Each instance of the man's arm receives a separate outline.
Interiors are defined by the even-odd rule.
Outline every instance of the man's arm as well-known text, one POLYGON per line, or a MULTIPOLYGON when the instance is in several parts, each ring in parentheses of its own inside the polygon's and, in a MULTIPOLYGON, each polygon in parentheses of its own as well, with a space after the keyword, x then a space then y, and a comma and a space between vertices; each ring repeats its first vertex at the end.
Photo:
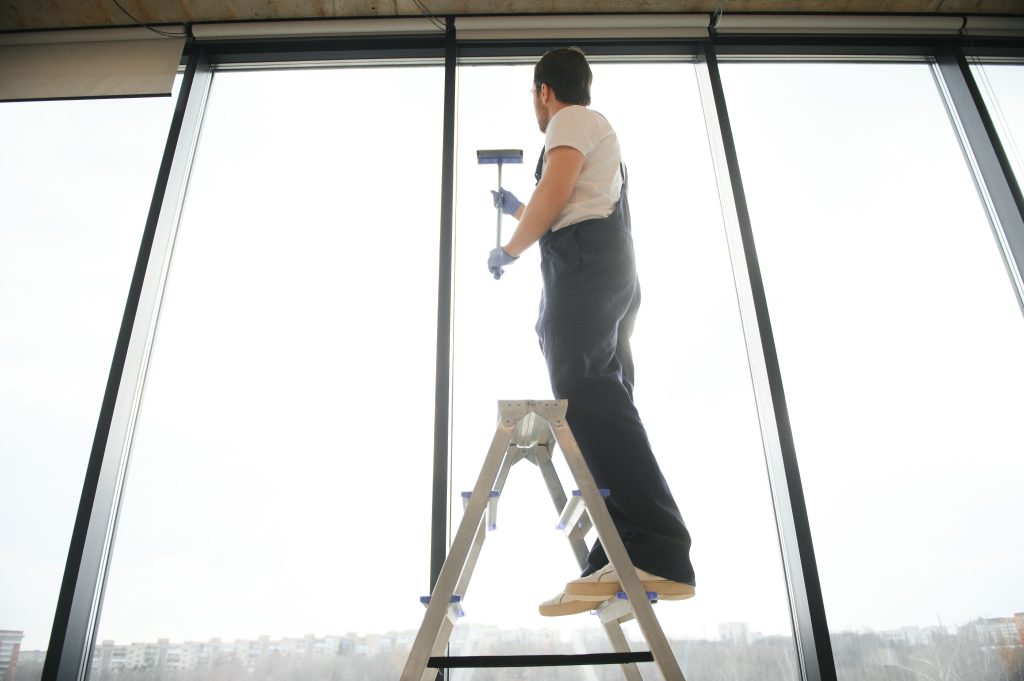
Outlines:
POLYGON ((584 161, 584 154, 573 147, 559 146, 549 151, 546 165, 541 179, 522 214, 516 230, 504 249, 511 256, 518 257, 549 230, 552 224, 564 208, 572 194, 581 172, 584 161))

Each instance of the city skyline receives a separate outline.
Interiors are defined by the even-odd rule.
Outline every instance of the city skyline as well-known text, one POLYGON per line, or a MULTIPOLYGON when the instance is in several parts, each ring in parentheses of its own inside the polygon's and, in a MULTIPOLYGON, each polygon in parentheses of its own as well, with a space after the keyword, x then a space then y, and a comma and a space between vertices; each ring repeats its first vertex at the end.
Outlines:
MULTIPOLYGON (((300 659, 319 660, 319 664, 352 665, 358 660, 378 660, 369 667, 362 667, 367 679, 383 678, 401 665, 415 638, 416 630, 398 630, 369 634, 319 635, 313 634, 275 639, 265 635, 254 639, 220 639, 176 642, 166 638, 148 642, 119 643, 109 640, 97 643, 90 667, 93 679, 104 679, 126 675, 176 673, 183 679, 221 678, 215 670, 235 669, 256 675, 264 668, 275 670, 273 678, 286 678, 300 659)), ((947 665, 969 659, 967 680, 992 681, 1004 677, 992 674, 1003 667, 1011 680, 1024 671, 1024 612, 997 618, 978 618, 956 628, 940 626, 907 626, 888 631, 832 632, 838 668, 858 667, 860 678, 889 679, 876 674, 887 668, 906 667, 920 662, 927 650, 938 660, 945 654, 947 665)), ((715 639, 671 639, 672 647, 681 660, 699 670, 721 667, 726 658, 742 672, 736 678, 789 680, 796 674, 794 643, 790 637, 766 635, 751 630, 746 622, 720 623, 715 639), (776 651, 764 658, 767 650, 776 651)), ((451 642, 451 655, 595 652, 610 646, 596 621, 590 628, 505 628, 484 624, 456 625, 451 642)), ((30 674, 44 661, 41 651, 23 651, 23 673, 30 674)), ((637 629, 629 628, 626 634, 634 651, 645 645, 637 629)), ((17 668, 0 666, 0 681, 15 681, 17 668)), ((0 631, 0 663, 3 659, 3 642, 16 639, 20 632, 0 631)), ((699 678, 715 678, 705 672, 699 678)))
MULTIPOLYGON (((1012 631, 1012 639, 1016 645, 1024 646, 1024 611, 1001 615, 981 615, 958 624, 908 624, 892 629, 876 629, 869 627, 851 630, 837 630, 830 632, 835 635, 855 634, 860 635, 872 634, 895 640, 910 636, 908 641, 913 642, 912 632, 926 632, 937 631, 950 634, 963 629, 988 632, 982 636, 992 638, 998 630, 1004 632, 1012 631)), ((297 641, 313 639, 370 638, 400 634, 404 637, 411 631, 414 637, 416 630, 396 629, 376 632, 365 632, 349 631, 343 634, 305 634, 274 639, 281 641, 297 641)), ((590 632, 597 636, 602 636, 600 629, 579 626, 543 627, 518 627, 504 628, 496 623, 470 623, 469 627, 485 630, 522 632, 526 631, 547 632, 590 632)), ((786 635, 764 633, 750 629, 748 622, 719 622, 718 626, 719 636, 715 638, 697 638, 693 640, 729 640, 736 637, 728 633, 739 627, 755 639, 766 638, 786 638, 786 635)), ((214 637, 206 640, 182 640, 177 642, 189 644, 244 642, 270 640, 270 635, 261 635, 255 638, 214 637)), ((119 643, 111 639, 96 642, 97 646, 111 644, 122 646, 139 645, 150 645, 154 642, 141 642, 119 643)), ((24 632, 17 630, 0 630, 0 636, 6 635, 20 639, 24 632)), ((176 642, 170 638, 161 638, 157 641, 176 642)), ((465 627, 456 626, 455 632, 463 631, 465 627)), ((23 652, 39 652, 37 649, 23 652)), ((453 633, 453 641, 458 637, 453 633)), ((580 618, 573 618, 577 623, 580 618)))

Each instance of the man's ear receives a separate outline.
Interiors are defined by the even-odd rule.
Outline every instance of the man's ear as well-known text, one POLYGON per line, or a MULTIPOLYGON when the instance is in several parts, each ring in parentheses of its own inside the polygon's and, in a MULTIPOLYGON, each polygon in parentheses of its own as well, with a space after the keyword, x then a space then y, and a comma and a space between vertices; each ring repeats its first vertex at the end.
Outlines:
POLYGON ((542 83, 540 91, 540 95, 542 103, 547 104, 549 99, 553 98, 553 92, 549 86, 545 83, 542 83))

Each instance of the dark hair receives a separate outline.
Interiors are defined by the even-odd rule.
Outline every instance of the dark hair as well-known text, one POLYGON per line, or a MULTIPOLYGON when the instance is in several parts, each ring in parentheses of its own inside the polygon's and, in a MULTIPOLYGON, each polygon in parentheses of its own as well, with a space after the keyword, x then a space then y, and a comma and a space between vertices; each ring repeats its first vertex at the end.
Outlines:
POLYGON ((557 100, 567 104, 577 104, 586 106, 590 104, 590 88, 592 80, 592 73, 584 53, 578 47, 558 48, 546 52, 534 67, 534 86, 539 89, 542 84, 546 84, 552 89, 557 100))

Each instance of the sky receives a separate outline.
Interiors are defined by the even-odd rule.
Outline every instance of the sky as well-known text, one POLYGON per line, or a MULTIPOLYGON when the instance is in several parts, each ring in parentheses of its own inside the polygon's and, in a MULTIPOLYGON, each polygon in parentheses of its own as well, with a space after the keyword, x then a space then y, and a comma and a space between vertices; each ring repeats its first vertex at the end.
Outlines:
MULTIPOLYGON (((415 629, 427 589, 443 73, 437 65, 413 68, 219 72, 215 78, 173 257, 135 440, 98 638, 128 641, 225 639, 415 629)), ((1024 544, 1012 523, 1024 514, 1017 483, 1024 473, 1021 431, 1024 323, 970 177, 927 65, 724 64, 722 69, 786 390, 830 626, 834 630, 961 624, 973 618, 1024 612, 1024 544)), ((173 101, 166 99, 2 105, 0 117, 0 469, 10 481, 0 498, 0 628, 25 630, 25 650, 45 647, 102 390, 173 101)), ((788 602, 759 425, 695 67, 682 64, 596 64, 592 105, 615 125, 630 173, 634 231, 644 300, 633 342, 638 372, 637 401, 657 455, 694 538, 698 598, 658 606, 668 635, 716 638, 719 623, 740 621, 765 634, 790 635, 788 602)), ((505 167, 504 185, 526 201, 542 139, 532 114, 530 66, 463 66, 459 77, 452 417, 452 530, 460 520, 459 492, 471 488, 494 429, 497 400, 551 395, 533 330, 540 285, 536 248, 526 254, 496 283, 484 266, 494 239, 494 167, 476 165, 477 148, 523 148, 525 164, 505 167)), ((501 502, 499 528, 486 542, 465 606, 474 622, 539 628, 587 626, 587 619, 540 619, 535 609, 577 571, 538 474, 525 462, 513 470, 501 502)), ((985 67, 1011 150, 1024 127, 1021 67, 985 67)))

